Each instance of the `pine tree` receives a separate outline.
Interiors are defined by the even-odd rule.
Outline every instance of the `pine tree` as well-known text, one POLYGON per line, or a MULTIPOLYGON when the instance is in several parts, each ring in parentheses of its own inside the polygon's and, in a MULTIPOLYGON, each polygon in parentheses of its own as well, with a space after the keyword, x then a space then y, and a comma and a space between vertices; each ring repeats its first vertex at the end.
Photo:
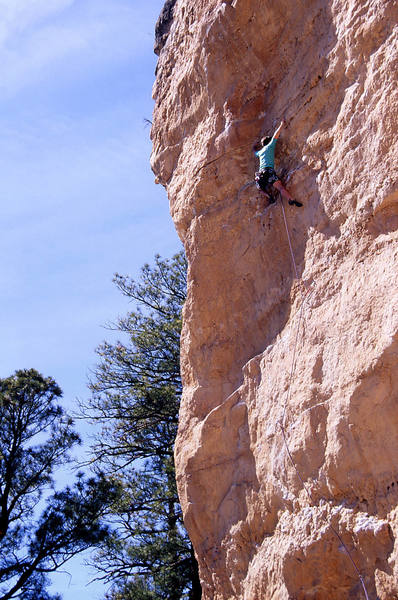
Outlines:
POLYGON ((87 479, 78 473, 74 486, 53 492, 53 475, 56 470, 70 461, 69 450, 81 441, 74 430, 71 418, 67 416, 58 401, 63 393, 52 378, 45 378, 34 369, 17 371, 13 376, 0 380, 0 600, 19 598, 26 600, 59 600, 59 595, 49 595, 46 589, 49 582, 48 574, 55 571, 76 554, 104 542, 108 533, 108 527, 102 524, 101 518, 106 507, 116 501, 117 487, 112 481, 101 476, 87 479))
POLYGON ((185 299, 186 281, 186 260, 181 252, 168 261, 156 256, 154 267, 144 266, 138 284, 128 277, 116 275, 115 282, 120 291, 135 304, 135 309, 114 324, 113 329, 124 335, 124 339, 114 343, 104 342, 97 350, 100 360, 90 384, 92 395, 83 412, 102 427, 93 450, 93 463, 110 477, 115 478, 123 491, 112 511, 113 534, 108 538, 95 558, 95 564, 104 580, 113 584, 108 598, 125 600, 200 599, 201 595, 197 563, 183 523, 176 487, 173 454, 173 447, 177 431, 179 406, 182 388, 180 375, 179 350, 182 305, 185 299))

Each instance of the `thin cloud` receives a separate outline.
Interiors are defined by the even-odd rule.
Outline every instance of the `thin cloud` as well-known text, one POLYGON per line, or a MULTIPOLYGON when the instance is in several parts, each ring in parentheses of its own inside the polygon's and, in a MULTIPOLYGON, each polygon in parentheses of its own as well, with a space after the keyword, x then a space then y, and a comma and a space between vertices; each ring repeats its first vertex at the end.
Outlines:
POLYGON ((71 0, 11 0, 0 0, 0 63, 2 67, 0 82, 0 100, 7 100, 28 86, 37 84, 59 77, 61 71, 65 76, 72 71, 73 75, 90 67, 94 68, 133 58, 140 53, 142 37, 148 35, 138 27, 142 16, 142 9, 124 0, 116 0, 111 3, 100 0, 85 0, 82 4, 71 0))
POLYGON ((20 34, 28 29, 44 20, 60 13, 74 4, 75 0, 0 0, 0 45, 2 46, 14 36, 20 34))

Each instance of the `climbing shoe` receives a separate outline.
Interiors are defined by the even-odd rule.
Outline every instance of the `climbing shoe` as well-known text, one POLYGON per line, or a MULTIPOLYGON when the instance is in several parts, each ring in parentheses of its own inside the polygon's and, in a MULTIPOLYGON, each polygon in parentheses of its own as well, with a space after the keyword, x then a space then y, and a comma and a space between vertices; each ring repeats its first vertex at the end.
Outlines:
POLYGON ((298 207, 302 207, 303 205, 302 203, 296 200, 290 200, 288 201, 289 205, 294 205, 298 207))

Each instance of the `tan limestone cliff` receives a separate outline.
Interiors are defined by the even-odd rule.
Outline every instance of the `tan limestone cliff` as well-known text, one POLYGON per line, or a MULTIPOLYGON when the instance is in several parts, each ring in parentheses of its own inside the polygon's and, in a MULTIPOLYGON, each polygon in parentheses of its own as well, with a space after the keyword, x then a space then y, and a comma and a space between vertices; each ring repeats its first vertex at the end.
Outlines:
POLYGON ((388 600, 398 597, 398 189, 397 183, 398 61, 398 3, 392 0, 179 0, 169 5, 168 20, 163 29, 154 95, 155 101, 152 167, 169 194, 171 213, 189 258, 189 283, 182 340, 182 370, 184 389, 176 451, 178 487, 186 522, 199 562, 205 600, 261 600, 366 598, 388 600), (286 124, 277 147, 276 170, 287 169, 287 186, 305 207, 285 207, 299 277, 314 284, 303 303, 303 284, 294 276, 280 203, 267 207, 264 197, 252 184, 257 164, 251 147, 262 133, 271 132, 282 118, 286 124), (280 423, 285 423, 285 444, 280 423))

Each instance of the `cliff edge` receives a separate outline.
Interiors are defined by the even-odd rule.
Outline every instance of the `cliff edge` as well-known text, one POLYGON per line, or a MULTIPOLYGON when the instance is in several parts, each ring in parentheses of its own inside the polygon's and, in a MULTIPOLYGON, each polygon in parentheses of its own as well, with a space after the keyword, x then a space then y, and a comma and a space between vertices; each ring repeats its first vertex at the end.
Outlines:
POLYGON ((189 268, 181 352, 184 389, 175 454, 179 493, 187 527, 198 558, 205 600, 252 600, 398 598, 398 214, 397 157, 398 89, 398 2, 394 0, 176 0, 170 4, 162 32, 154 94, 152 166, 159 182, 167 188, 172 216, 186 250, 189 268), (256 160, 251 147, 261 134, 272 132, 282 118, 286 125, 277 146, 276 171, 284 173, 288 190, 305 205, 301 209, 283 205, 298 277, 294 271, 281 202, 268 206, 264 196, 253 184, 256 160))

